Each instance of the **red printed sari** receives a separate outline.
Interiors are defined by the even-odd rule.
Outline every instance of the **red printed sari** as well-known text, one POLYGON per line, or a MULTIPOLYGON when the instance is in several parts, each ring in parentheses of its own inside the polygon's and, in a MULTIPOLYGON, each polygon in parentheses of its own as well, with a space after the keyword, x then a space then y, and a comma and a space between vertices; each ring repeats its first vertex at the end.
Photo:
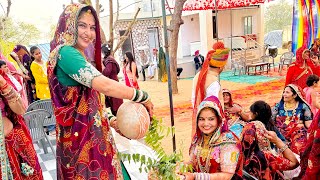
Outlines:
MULTIPOLYGON (((37 155, 34 149, 30 133, 26 125, 22 116, 15 113, 11 110, 6 99, 0 94, 0 104, 2 117, 6 117, 13 122, 13 128, 11 132, 5 137, 5 142, 0 142, 1 144, 5 143, 6 152, 10 167, 7 167, 8 171, 8 176, 12 176, 14 180, 41 180, 43 179, 40 165, 38 161, 37 155)), ((8 76, 2 72, 1 75, 6 79, 8 84, 12 86, 15 90, 16 88, 10 80, 8 76)))

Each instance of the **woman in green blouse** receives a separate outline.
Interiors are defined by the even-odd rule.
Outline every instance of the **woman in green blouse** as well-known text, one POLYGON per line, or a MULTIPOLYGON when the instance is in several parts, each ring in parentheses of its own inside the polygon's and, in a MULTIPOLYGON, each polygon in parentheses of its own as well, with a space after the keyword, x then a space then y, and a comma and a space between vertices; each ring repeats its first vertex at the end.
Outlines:
POLYGON ((60 17, 54 39, 51 43, 51 53, 49 58, 48 71, 49 85, 57 123, 57 173, 58 179, 130 179, 122 167, 120 161, 117 156, 117 151, 107 119, 103 113, 103 106, 100 100, 100 93, 109 96, 123 99, 127 99, 144 104, 152 116, 153 105, 147 93, 143 91, 133 89, 102 75, 100 30, 99 23, 95 10, 90 6, 79 4, 73 4, 66 7, 60 17), (90 63, 88 54, 93 54, 94 63, 96 67, 90 63))

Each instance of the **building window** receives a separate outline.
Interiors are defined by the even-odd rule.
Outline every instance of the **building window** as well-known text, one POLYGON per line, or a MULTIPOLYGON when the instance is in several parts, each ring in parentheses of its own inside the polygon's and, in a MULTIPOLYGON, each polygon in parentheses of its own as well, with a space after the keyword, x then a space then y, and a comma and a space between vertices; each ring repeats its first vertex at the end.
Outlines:
POLYGON ((244 17, 244 35, 251 34, 252 34, 252 16, 246 16, 248 17, 244 17))
POLYGON ((148 28, 148 37, 150 52, 152 52, 153 48, 159 49, 160 44, 159 43, 159 32, 157 27, 150 27, 152 28, 148 28))

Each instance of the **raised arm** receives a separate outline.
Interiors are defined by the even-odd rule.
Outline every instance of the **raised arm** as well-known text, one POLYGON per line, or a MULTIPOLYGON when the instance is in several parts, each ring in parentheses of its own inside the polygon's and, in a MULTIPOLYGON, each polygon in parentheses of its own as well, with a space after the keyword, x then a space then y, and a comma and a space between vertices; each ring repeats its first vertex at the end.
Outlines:
POLYGON ((1 95, 6 99, 11 110, 15 113, 19 115, 25 114, 26 108, 19 93, 9 84, 6 81, 3 77, 3 76, 0 75, 0 87, 1 95))
POLYGON ((58 61, 58 65, 62 70, 65 73, 71 78, 81 84, 87 87, 92 88, 108 96, 123 99, 128 99, 137 102, 143 103, 146 107, 152 117, 152 110, 153 106, 147 93, 143 91, 134 89, 123 84, 108 78, 102 75, 93 65, 86 61, 82 55, 78 51, 71 47, 65 46, 60 51, 61 58, 58 61))
MULTIPOLYGON (((279 150, 280 155, 282 153, 285 159, 289 160, 289 163, 284 163, 285 160, 282 160, 282 162, 277 164, 278 163, 274 164, 278 167, 277 168, 276 170, 290 170, 294 169, 299 166, 299 163, 293 152, 288 148, 288 144, 287 146, 280 138, 278 138, 276 133, 272 131, 265 131, 267 132, 265 135, 270 141, 271 142, 275 144, 279 150)), ((281 159, 282 158, 278 157, 279 158, 281 159)))

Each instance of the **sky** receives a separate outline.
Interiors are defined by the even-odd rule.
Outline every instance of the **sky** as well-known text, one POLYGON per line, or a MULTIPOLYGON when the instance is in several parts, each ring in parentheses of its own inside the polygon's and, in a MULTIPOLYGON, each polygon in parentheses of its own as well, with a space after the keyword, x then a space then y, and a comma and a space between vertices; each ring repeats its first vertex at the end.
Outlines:
MULTIPOLYGON (((16 22, 20 21, 35 25, 39 30, 43 33, 42 36, 49 33, 51 25, 56 25, 59 17, 62 12, 63 8, 63 4, 69 4, 72 0, 11 0, 12 2, 11 8, 9 16, 13 18, 16 22)), ((100 4, 102 4, 105 10, 100 16, 107 16, 109 7, 108 4, 108 0, 100 0, 100 4)), ((0 0, 1 5, 3 6, 4 10, 0 7, 0 16, 2 16, 6 10, 7 4, 7 0, 0 0)), ((136 1, 137 0, 119 0, 120 6, 124 7, 136 1)), ((73 0, 74 2, 78 2, 78 0, 73 0)), ((95 0, 92 0, 92 3, 95 3, 95 0)), ((45 41, 40 39, 39 42, 45 41)), ((114 6, 116 4, 114 1, 114 6)))
MULTIPOLYGON (((62 12, 63 8, 63 4, 69 4, 72 0, 11 0, 12 2, 11 11, 9 15, 11 17, 16 21, 20 21, 28 23, 33 24, 39 29, 43 36, 47 35, 50 31, 51 25, 56 25, 59 17, 62 12)), ((150 1, 148 0, 119 0, 120 9, 134 3, 138 1, 150 1)), ((108 0, 100 0, 100 2, 103 6, 105 10, 100 16, 107 16, 109 7, 108 4, 108 0)), ((7 4, 7 0, 0 0, 1 5, 4 9, 0 8, 0 16, 3 15, 6 10, 7 4)), ((122 11, 126 12, 130 11, 134 12, 133 6, 130 6, 122 11)), ((116 10, 116 0, 114 0, 114 13, 116 10)), ((39 43, 44 43, 45 40, 39 39, 39 43)), ((280 0, 276 0, 273 2, 269 4, 275 3, 280 0)), ((95 2, 95 0, 92 0, 93 5, 95 2)), ((73 0, 74 2, 78 2, 78 0, 73 0)), ((288 0, 291 1, 293 0, 288 0)))

